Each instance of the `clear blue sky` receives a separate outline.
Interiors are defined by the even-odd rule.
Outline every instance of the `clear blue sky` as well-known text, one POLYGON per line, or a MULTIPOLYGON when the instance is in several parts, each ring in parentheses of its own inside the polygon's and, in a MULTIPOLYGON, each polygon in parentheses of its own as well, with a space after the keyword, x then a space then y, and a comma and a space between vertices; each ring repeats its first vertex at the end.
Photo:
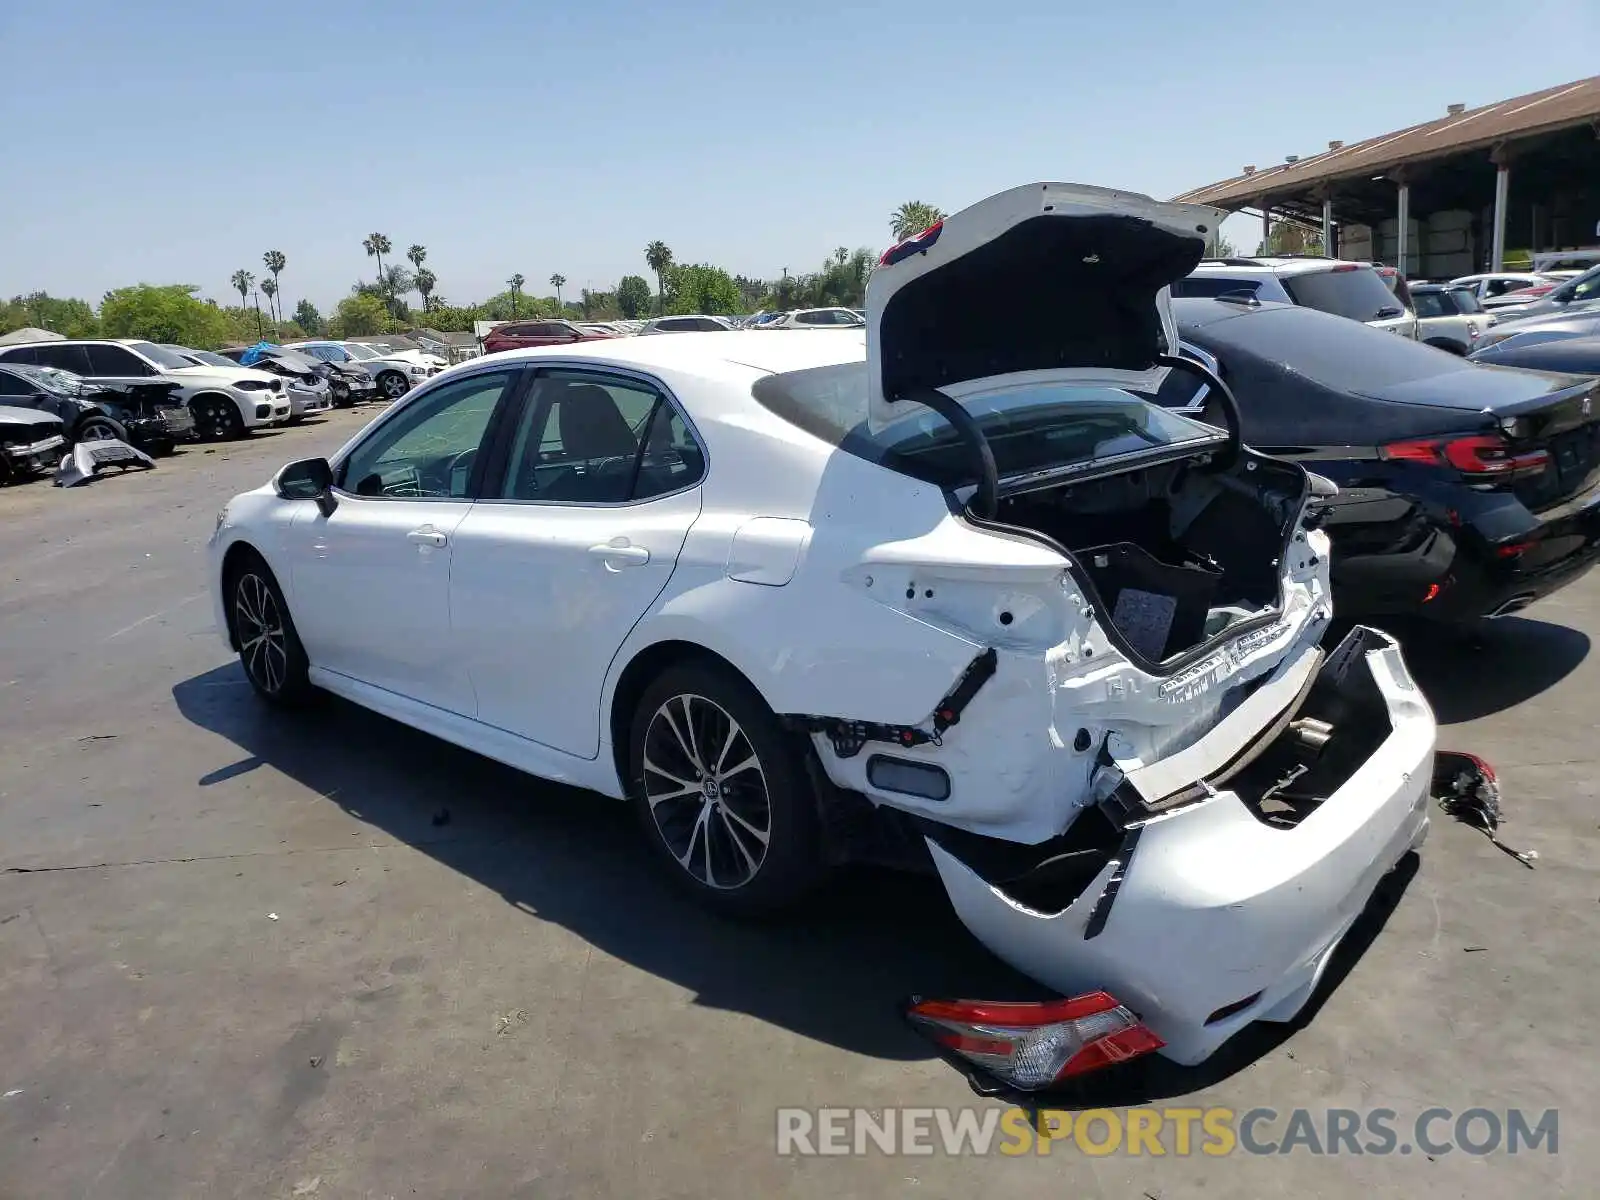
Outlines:
MULTIPOLYGON (((372 230, 428 247, 440 294, 457 303, 488 296, 519 270, 533 283, 561 271, 571 294, 641 272, 646 241, 663 238, 681 261, 707 260, 751 276, 810 270, 835 246, 886 245, 888 212, 908 198, 955 209, 1012 184, 1051 178, 1126 187, 1165 197, 1238 171, 1436 116, 1451 102, 1483 103, 1592 74, 1600 67, 1600 0, 1459 0, 1350 7, 1340 34, 1313 9, 1252 0, 1213 3, 925 0, 921 3, 586 0, 405 6, 361 0, 243 6, 170 0, 21 3, 0 3, 0 104, 6 184, 0 188, 0 294, 40 290, 92 299, 126 282, 192 282, 223 299, 234 268, 260 271, 263 250, 286 252, 285 299, 308 296, 325 311, 371 268, 360 242, 372 230)), ((1242 217, 1229 227, 1241 248, 1253 248, 1257 227, 1242 217)))

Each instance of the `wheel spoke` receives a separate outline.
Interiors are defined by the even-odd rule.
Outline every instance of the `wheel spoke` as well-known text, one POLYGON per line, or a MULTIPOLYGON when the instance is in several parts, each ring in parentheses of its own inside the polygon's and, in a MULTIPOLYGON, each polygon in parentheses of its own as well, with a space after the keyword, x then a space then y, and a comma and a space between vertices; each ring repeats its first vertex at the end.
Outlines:
POLYGON ((680 698, 683 711, 684 723, 688 739, 688 752, 692 763, 701 773, 706 773, 706 764, 700 752, 696 735, 694 716, 690 704, 690 698, 686 696, 680 698))
POLYGON ((719 770, 718 775, 719 780, 726 780, 732 776, 754 768, 759 771, 760 765, 756 755, 752 754, 731 767, 719 770))
MULTIPOLYGON (((692 741, 679 727, 677 722, 672 713, 670 702, 661 708, 659 715, 663 717, 687 762, 697 771, 704 771, 692 747, 692 741)), ((687 717, 686 700, 685 702, 685 712, 687 717)))
POLYGON ((731 829, 734 824, 746 831, 759 842, 762 847, 766 847, 769 839, 769 832, 757 828, 725 801, 722 807, 721 812, 725 822, 729 824, 731 829))
MULTIPOLYGON (((717 816, 724 833, 725 840, 732 844, 746 863, 747 869, 746 879, 753 877, 759 868, 759 861, 745 845, 736 828, 728 819, 730 811, 724 808, 718 810, 717 816)), ((759 839, 765 845, 764 839, 759 839)))
POLYGON ((723 765, 735 741, 742 732, 738 724, 730 718, 728 722, 728 730, 714 768, 714 772, 719 778, 724 774, 723 765))

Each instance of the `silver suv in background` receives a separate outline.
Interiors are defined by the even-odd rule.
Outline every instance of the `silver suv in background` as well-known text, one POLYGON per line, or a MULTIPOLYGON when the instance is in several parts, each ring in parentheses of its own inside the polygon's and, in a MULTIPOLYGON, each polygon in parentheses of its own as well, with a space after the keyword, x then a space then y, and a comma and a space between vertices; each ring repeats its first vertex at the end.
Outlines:
POLYGON ((1247 301, 1292 303, 1352 319, 1415 339, 1418 335, 1416 318, 1401 296, 1389 288, 1372 263, 1346 261, 1316 256, 1264 256, 1203 260, 1191 274, 1171 287, 1173 297, 1227 298, 1247 301))

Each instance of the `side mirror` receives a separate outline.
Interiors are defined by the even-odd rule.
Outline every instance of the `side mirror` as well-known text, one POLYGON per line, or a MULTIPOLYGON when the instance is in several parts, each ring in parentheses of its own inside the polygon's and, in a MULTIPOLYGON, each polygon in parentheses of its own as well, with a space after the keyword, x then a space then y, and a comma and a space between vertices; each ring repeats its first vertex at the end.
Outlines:
POLYGON ((314 500, 324 517, 333 515, 338 503, 332 493, 333 477, 331 466, 324 457, 296 461, 281 469, 273 481, 274 490, 282 498, 292 500, 314 500))
POLYGON ((1551 294, 1550 298, 1558 303, 1567 303, 1571 302, 1575 295, 1575 289, 1569 285, 1558 289, 1551 294))

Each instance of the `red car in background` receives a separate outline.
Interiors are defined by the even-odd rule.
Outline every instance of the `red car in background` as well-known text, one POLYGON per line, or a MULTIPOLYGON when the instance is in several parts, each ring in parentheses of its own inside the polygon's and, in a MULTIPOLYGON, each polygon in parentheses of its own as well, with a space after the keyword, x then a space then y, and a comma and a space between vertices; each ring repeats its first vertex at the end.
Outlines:
POLYGON ((602 340, 616 335, 581 328, 567 320, 542 320, 515 321, 496 327, 484 337, 484 352, 489 353, 530 347, 565 344, 586 340, 602 340))

